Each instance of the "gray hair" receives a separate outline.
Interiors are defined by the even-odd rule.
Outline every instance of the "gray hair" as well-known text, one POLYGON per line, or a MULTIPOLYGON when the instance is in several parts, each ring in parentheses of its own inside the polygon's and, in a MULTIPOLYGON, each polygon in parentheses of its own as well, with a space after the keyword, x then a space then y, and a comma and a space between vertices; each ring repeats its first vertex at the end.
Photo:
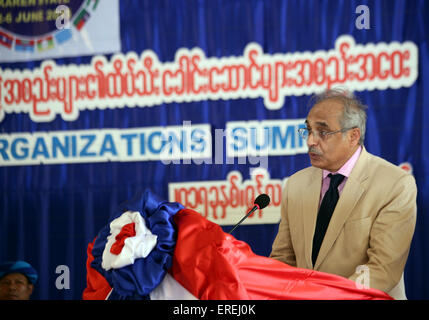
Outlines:
POLYGON ((330 99, 334 99, 340 101, 344 105, 343 113, 339 120, 339 122, 342 128, 359 128, 361 135, 359 140, 359 144, 363 146, 364 142, 365 135, 366 129, 366 120, 367 118, 366 111, 368 107, 361 102, 353 93, 345 89, 339 88, 333 88, 325 91, 319 94, 314 95, 310 100, 312 106, 326 100, 330 99))

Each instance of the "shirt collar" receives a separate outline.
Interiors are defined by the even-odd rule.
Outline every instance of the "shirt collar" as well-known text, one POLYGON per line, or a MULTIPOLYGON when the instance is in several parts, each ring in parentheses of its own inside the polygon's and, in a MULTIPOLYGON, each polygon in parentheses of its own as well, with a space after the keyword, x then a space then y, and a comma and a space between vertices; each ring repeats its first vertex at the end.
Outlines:
MULTIPOLYGON (((336 172, 332 173, 333 174, 341 174, 344 176, 348 178, 358 159, 362 150, 362 146, 359 146, 359 147, 346 163, 336 172)), ((328 175, 331 172, 327 170, 323 170, 323 179, 325 179, 328 175)))

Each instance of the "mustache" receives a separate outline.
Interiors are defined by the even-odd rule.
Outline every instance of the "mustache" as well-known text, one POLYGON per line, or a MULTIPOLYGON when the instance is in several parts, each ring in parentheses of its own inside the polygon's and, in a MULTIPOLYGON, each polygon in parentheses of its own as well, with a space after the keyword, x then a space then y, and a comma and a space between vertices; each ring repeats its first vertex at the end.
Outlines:
POLYGON ((309 148, 308 153, 313 153, 320 156, 321 154, 322 156, 322 152, 314 147, 314 146, 310 147, 309 148))

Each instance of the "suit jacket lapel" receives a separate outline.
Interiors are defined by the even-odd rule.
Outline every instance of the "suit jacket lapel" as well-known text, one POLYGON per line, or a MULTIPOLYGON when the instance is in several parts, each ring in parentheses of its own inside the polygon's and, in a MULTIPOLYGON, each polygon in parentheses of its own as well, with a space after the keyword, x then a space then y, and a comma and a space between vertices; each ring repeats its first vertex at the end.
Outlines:
POLYGON ((302 204, 303 210, 304 239, 305 243, 305 261, 307 265, 306 268, 310 269, 314 268, 313 267, 311 259, 313 238, 314 234, 320 198, 322 175, 322 169, 313 168, 317 171, 315 173, 310 175, 310 180, 306 187, 305 193, 305 197, 302 204))
POLYGON ((347 180, 331 219, 319 252, 314 268, 317 270, 321 264, 339 235, 345 223, 365 190, 363 183, 368 177, 366 167, 367 166, 368 154, 364 148, 363 148, 360 156, 348 179, 347 180))

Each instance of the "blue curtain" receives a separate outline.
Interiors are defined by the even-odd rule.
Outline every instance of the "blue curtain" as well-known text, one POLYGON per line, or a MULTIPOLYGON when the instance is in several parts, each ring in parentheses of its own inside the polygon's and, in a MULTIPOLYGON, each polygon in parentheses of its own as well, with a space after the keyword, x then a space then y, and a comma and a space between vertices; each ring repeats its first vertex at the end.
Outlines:
MULTIPOLYGON (((356 92, 358 96, 369 106, 366 150, 395 164, 411 162, 418 187, 418 214, 417 225, 406 269, 405 277, 408 299, 429 299, 429 277, 426 271, 429 267, 429 220, 427 216, 429 209, 429 60, 428 36, 429 32, 429 2, 397 0, 363 1, 314 0, 302 1, 225 0, 211 1, 185 0, 157 1, 125 0, 120 2, 121 52, 153 50, 162 62, 173 61, 178 48, 201 48, 207 57, 219 57, 240 56, 248 43, 257 42, 267 54, 324 50, 334 49, 335 41, 342 34, 352 35, 358 44, 414 41, 419 50, 418 79, 410 88, 404 88, 356 92), (363 3, 370 8, 370 29, 357 30, 355 8, 363 3)), ((231 170, 240 171, 244 179, 249 179, 249 166, 240 164, 210 165, 165 165, 158 161, 118 162, 18 166, 0 167, 0 261, 22 259, 31 263, 40 273, 33 299, 80 299, 86 282, 85 276, 86 248, 120 203, 148 187, 159 196, 168 199, 168 182, 225 180, 231 170), (69 290, 58 290, 54 284, 58 275, 54 271, 59 264, 69 266, 71 286, 69 290)), ((309 96, 286 96, 284 106, 278 110, 268 110, 261 99, 211 100, 196 102, 163 104, 148 108, 124 108, 81 111, 77 121, 65 121, 58 117, 50 122, 40 123, 32 122, 27 114, 8 114, 0 124, 1 133, 181 125, 183 121, 189 120, 196 124, 211 124, 211 131, 224 128, 227 121, 305 118, 309 96)), ((236 237, 249 243, 256 254, 269 255, 278 225, 245 225, 233 232, 236 237)), ((272 178, 281 179, 311 164, 306 154, 292 156, 273 156, 269 158, 269 173, 272 178)), ((34 68, 40 66, 40 61, 22 63, 2 63, 0 67, 13 69, 34 68)), ((57 64, 89 64, 92 57, 54 59, 57 64)))

